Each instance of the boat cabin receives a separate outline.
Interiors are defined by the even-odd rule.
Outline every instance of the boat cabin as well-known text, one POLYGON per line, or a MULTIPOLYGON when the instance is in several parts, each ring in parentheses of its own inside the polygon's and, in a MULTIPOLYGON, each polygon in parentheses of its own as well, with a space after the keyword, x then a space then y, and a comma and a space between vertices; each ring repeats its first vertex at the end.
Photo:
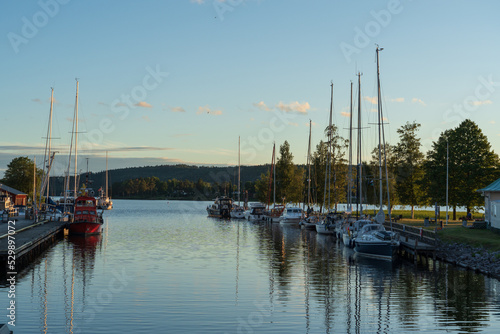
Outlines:
POLYGON ((74 217, 74 221, 76 222, 80 221, 93 222, 98 220, 97 210, 96 203, 96 199, 93 197, 82 196, 77 198, 75 202, 74 217))

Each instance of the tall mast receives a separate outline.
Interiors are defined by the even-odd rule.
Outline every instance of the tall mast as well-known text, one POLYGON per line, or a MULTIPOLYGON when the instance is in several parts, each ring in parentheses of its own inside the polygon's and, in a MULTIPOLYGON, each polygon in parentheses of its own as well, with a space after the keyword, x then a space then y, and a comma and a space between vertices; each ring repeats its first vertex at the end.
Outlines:
MULTIPOLYGON (((275 207, 276 205, 276 168, 274 168, 273 171, 273 201, 275 207)), ((273 163, 273 167, 275 163, 275 143, 273 143, 273 157, 272 159, 273 163)))
POLYGON ((307 156, 308 172, 308 199, 307 197, 308 205, 308 209, 309 209, 311 202, 311 165, 310 167, 311 161, 311 133, 312 123, 310 119, 310 125, 309 123, 310 129, 309 133, 308 152, 307 156))
MULTIPOLYGON (((267 207, 269 210, 271 191, 271 184, 272 180, 271 178, 273 174, 273 172, 275 173, 275 144, 273 144, 273 149, 272 158, 270 175, 268 191, 268 196, 267 207)), ((276 203, 275 200, 275 191, 276 193, 275 182, 274 185, 274 204, 276 203)), ((274 175, 274 183, 275 181, 275 174, 274 175)))
POLYGON ((352 213, 352 132, 353 110, 353 83, 351 80, 350 108, 350 116, 349 137, 349 152, 348 173, 348 211, 352 213))
MULTIPOLYGON (((392 229, 392 222, 391 211, 390 196, 389 179, 387 161, 387 153, 385 145, 385 135, 383 119, 383 113, 382 109, 380 81, 379 60, 379 51, 383 51, 383 48, 379 48, 377 44, 376 54, 377 56, 377 75, 378 97, 378 106, 380 117, 380 121, 379 121, 382 135, 382 139, 384 146, 383 145, 384 160, 386 179, 387 196, 388 216, 389 220, 391 223, 391 231, 392 229)), ((382 179, 382 174, 381 177, 382 179)))
POLYGON ((108 195, 108 151, 106 151, 106 184, 105 195, 107 201, 108 195))
POLYGON ((358 201, 360 205, 359 212, 360 217, 363 213, 363 206, 362 201, 363 203, 362 180, 362 158, 361 154, 362 150, 361 137, 361 83, 360 78, 362 73, 358 72, 358 130, 357 128, 358 134, 358 142, 357 163, 359 167, 358 180, 358 192, 359 196, 358 201))
POLYGON ((40 201, 44 194, 45 190, 47 190, 46 194, 46 200, 48 200, 49 191, 48 182, 50 176, 51 154, 51 142, 52 124, 53 102, 53 95, 55 89, 51 88, 51 92, 50 109, 48 126, 47 130, 46 143, 42 168, 43 168, 43 177, 41 186, 39 191, 40 193, 40 201))
MULTIPOLYGON (((51 164, 51 148, 52 130, 52 126, 53 106, 53 96, 54 90, 55 89, 51 88, 51 95, 50 110, 48 136, 48 149, 49 167, 51 164)), ((50 177, 50 169, 51 168, 47 167, 47 193, 46 191, 47 197, 46 195, 47 201, 49 197, 50 177)))
POLYGON ((377 215, 377 220, 379 223, 383 223, 385 219, 385 215, 383 211, 383 185, 382 162, 382 158, 381 154, 383 142, 382 144, 382 128, 381 101, 381 95, 379 73, 379 50, 378 46, 376 50, 377 70, 377 100, 378 124, 377 122, 378 128, 378 152, 379 164, 378 162, 379 168, 379 198, 380 206, 379 211, 377 215))
POLYGON ((325 168, 325 177, 324 196, 323 207, 327 208, 327 214, 330 210, 330 193, 331 187, 330 189, 331 179, 331 154, 330 156, 331 150, 331 137, 332 119, 333 97, 333 83, 331 83, 331 102, 330 107, 329 124, 327 130, 327 156, 325 168), (328 188, 328 207, 326 207, 326 202, 327 196, 326 194, 328 188))
POLYGON ((36 215, 37 217, 37 209, 36 190, 36 156, 34 156, 34 167, 33 187, 33 193, 32 204, 34 217, 35 221, 37 220, 36 215))
POLYGON ((240 182, 241 184, 240 177, 240 167, 241 169, 240 160, 240 137, 239 135, 238 146, 238 206, 240 206, 240 182))
POLYGON ((77 178, 77 160, 78 148, 77 150, 78 144, 78 97, 79 83, 77 78, 76 81, 76 90, 75 111, 75 150, 74 171, 74 195, 76 200, 77 194, 77 183, 78 185, 77 178))

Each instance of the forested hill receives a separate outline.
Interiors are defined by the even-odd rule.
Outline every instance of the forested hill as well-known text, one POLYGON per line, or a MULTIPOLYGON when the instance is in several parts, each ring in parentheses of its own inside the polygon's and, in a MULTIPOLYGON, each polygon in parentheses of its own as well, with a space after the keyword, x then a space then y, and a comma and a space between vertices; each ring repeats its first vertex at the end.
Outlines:
MULTIPOLYGON (((165 181, 175 179, 183 181, 187 180, 195 182, 201 179, 205 182, 212 183, 219 183, 226 182, 237 183, 238 173, 238 166, 222 167, 205 166, 183 165, 162 165, 158 166, 133 167, 109 170, 108 172, 109 178, 109 187, 114 183, 121 182, 132 179, 152 177, 158 177, 161 181, 165 181)), ((249 166, 241 166, 241 178, 242 184, 248 181, 255 181, 260 177, 262 173, 266 173, 270 168, 269 164, 265 165, 249 166)), ((105 171, 92 173, 91 178, 93 181, 92 187, 95 189, 105 185, 105 171)), ((55 187, 54 191, 58 194, 63 191, 63 181, 62 177, 52 178, 51 179, 51 187, 55 187)), ((81 182, 85 182, 85 174, 81 174, 81 182)))

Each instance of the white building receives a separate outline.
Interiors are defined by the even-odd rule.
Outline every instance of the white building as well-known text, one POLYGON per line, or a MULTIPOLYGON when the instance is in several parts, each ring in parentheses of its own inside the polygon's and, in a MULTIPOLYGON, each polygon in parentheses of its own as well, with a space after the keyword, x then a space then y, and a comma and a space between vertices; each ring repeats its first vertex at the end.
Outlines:
POLYGON ((500 230, 500 179, 499 179, 484 188, 477 190, 484 196, 485 200, 485 220, 489 225, 490 227, 495 229, 500 230))

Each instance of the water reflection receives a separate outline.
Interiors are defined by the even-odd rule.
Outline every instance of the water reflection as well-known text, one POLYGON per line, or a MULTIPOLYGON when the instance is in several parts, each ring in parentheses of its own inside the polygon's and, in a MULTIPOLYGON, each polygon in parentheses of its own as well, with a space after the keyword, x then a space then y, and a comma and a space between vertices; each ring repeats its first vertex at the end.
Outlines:
MULTIPOLYGON (((167 327, 171 333, 230 333, 243 332, 266 333, 360 333, 429 332, 496 332, 500 327, 500 285, 498 281, 439 262, 429 261, 416 265, 403 261, 390 262, 359 256, 330 236, 319 235, 312 231, 276 224, 253 224, 246 221, 235 221, 206 218, 204 214, 205 203, 192 203, 180 219, 174 201, 166 208, 157 203, 141 202, 127 202, 127 211, 120 211, 118 200, 101 236, 66 238, 47 251, 28 268, 19 274, 19 299, 28 301, 19 309, 22 320, 16 328, 16 333, 55 333, 164 332, 167 327), (109 283, 122 268, 127 275, 125 285, 118 281, 110 288, 109 283)), ((0 299, 0 307, 4 307, 5 301, 0 299)))

